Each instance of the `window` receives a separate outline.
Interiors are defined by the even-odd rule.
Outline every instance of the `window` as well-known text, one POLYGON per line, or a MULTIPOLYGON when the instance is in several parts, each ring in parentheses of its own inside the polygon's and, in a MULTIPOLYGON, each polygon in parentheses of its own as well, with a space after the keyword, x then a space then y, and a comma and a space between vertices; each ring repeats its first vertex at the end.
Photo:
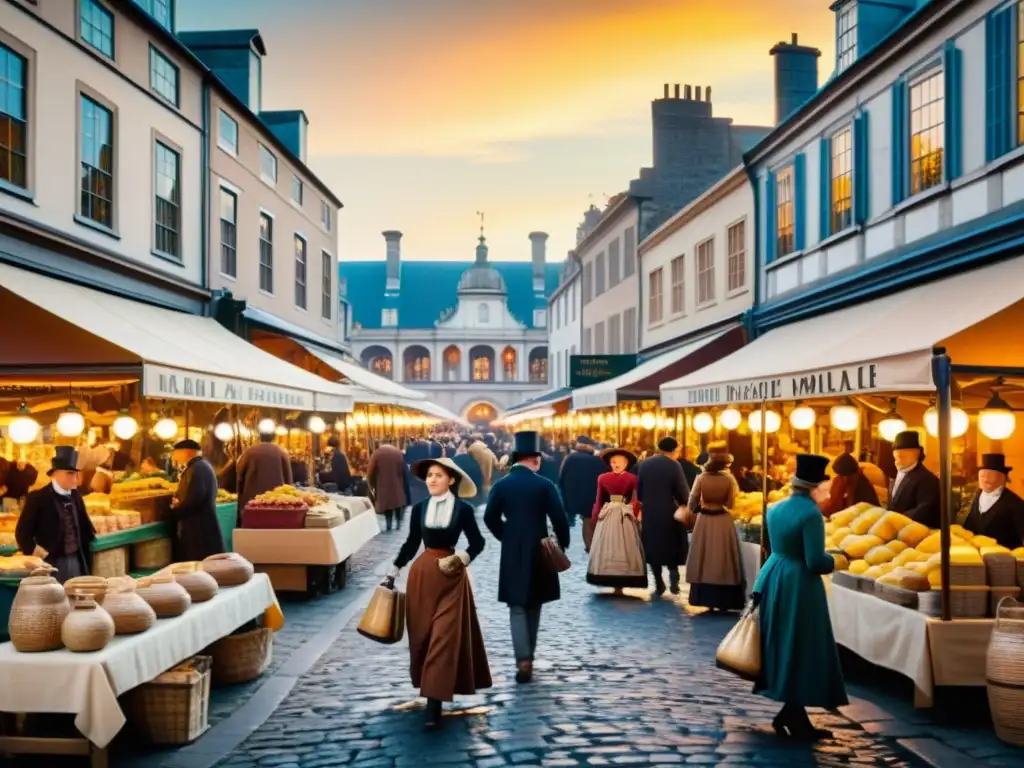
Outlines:
POLYGON ((637 311, 636 307, 632 307, 625 310, 623 314, 623 327, 622 332, 623 338, 622 343, 623 353, 630 354, 636 352, 637 338, 637 311))
POLYGON ((623 277, 631 276, 635 272, 636 264, 636 233, 634 227, 630 227, 625 230, 624 236, 623 261, 623 277))
POLYGON ((837 43, 836 47, 837 57, 837 68, 840 72, 856 61, 858 44, 857 39, 857 12, 856 3, 852 1, 840 7, 837 11, 836 26, 837 43))
POLYGON ((154 247, 156 252, 181 258, 180 241, 181 220, 180 197, 180 155, 174 150, 158 141, 155 148, 155 240, 154 247))
POLYGON ((276 184, 277 180, 277 157, 264 146, 260 143, 260 171, 262 180, 276 184))
POLYGON ((109 228, 113 227, 114 179, 113 172, 114 154, 113 113, 87 96, 81 95, 80 100, 80 145, 81 185, 80 215, 84 218, 103 225, 109 228))
POLYGON ((727 228, 727 258, 728 280, 727 290, 731 293, 743 289, 745 285, 745 268, 746 264, 745 241, 745 221, 741 221, 727 228))
POLYGON ((776 223, 777 227, 776 238, 776 255, 780 257, 792 253, 795 249, 795 211, 794 188, 794 169, 792 165, 778 172, 776 183, 776 223))
POLYGON ((608 245, 608 267, 609 273, 608 280, 609 288, 616 286, 621 280, 620 247, 620 240, 617 238, 608 245))
POLYGON ((485 324, 489 323, 489 307, 486 303, 482 303, 478 305, 478 323, 485 324))
POLYGON ((382 309, 382 326, 387 327, 395 327, 398 323, 398 314, 397 309, 382 309))
POLYGON ((259 274, 259 286, 261 291, 272 294, 274 290, 273 257, 273 218, 268 214, 260 212, 259 274))
POLYGON ((582 348, 582 354, 592 354, 592 328, 588 328, 583 331, 582 348))
POLYGON ((167 102, 177 107, 179 103, 179 70, 170 60, 159 51, 151 46, 150 51, 150 87, 158 95, 167 102))
POLYGON ((943 175, 944 140, 944 74, 941 70, 929 73, 910 84, 910 194, 915 194, 942 183, 943 175))
POLYGON ((621 354, 621 317, 618 313, 609 318, 607 323, 608 347, 609 354, 621 354))
POLYGON ((546 327, 546 310, 542 309, 534 310, 533 322, 534 328, 542 328, 546 327))
POLYGON ((852 128, 846 127, 834 135, 831 140, 831 199, 830 232, 835 233, 841 232, 852 224, 852 181, 853 165, 852 128))
POLYGON ((300 206, 303 204, 303 198, 304 188, 302 180, 297 176, 293 175, 291 196, 292 194, 292 201, 300 206))
POLYGON ((0 44, 0 180, 23 189, 28 187, 27 154, 27 60, 8 48, 0 44))
POLYGON ((114 59, 114 15, 96 0, 81 0, 80 13, 80 36, 82 40, 109 58, 114 59))
POLYGON ((649 275, 649 295, 648 318, 649 324, 655 324, 661 322, 663 318, 663 267, 652 271, 649 275))
POLYGON ((308 268, 307 245, 306 241, 301 237, 296 235, 294 239, 295 273, 295 306, 303 310, 307 309, 307 278, 308 268))
POLYGON ((670 312, 674 315, 685 312, 685 256, 681 255, 673 259, 670 264, 671 293, 670 312))
POLYGON ((605 340, 605 321, 600 321, 594 327, 594 353, 599 355, 606 353, 605 340))
POLYGON ((229 115, 223 110, 219 110, 218 117, 218 146, 232 154, 238 155, 239 143, 239 132, 238 123, 229 115))
POLYGON ((492 362, 490 357, 484 354, 478 354, 472 358, 472 381, 492 381, 492 362))
POLYGON ((327 231, 331 231, 331 209, 326 201, 322 201, 322 205, 321 220, 324 227, 327 231))
POLYGON ((595 258, 595 297, 599 296, 604 293, 606 289, 605 282, 606 277, 605 254, 603 251, 595 258))
POLYGON ((220 270, 222 274, 233 278, 237 277, 237 215, 238 203, 237 194, 221 187, 220 192, 219 206, 220 210, 221 254, 220 270))
POLYGON ((697 294, 696 302, 698 307, 715 300, 715 276, 714 253, 714 239, 712 238, 697 245, 695 250, 696 260, 697 294))
POLYGON ((583 273, 583 304, 586 305, 591 301, 592 296, 593 274, 593 263, 589 263, 585 265, 583 273))
POLYGON ((174 32, 174 27, 171 0, 134 0, 134 2, 145 10, 162 26, 169 31, 174 32))
POLYGON ((517 368, 517 352, 511 347, 506 347, 502 355, 502 368, 504 381, 514 381, 517 376, 516 370, 517 368))
POLYGON ((333 290, 333 283, 334 261, 332 255, 326 251, 322 251, 321 257, 322 265, 322 303, 321 312, 322 318, 329 320, 332 318, 334 301, 333 290))

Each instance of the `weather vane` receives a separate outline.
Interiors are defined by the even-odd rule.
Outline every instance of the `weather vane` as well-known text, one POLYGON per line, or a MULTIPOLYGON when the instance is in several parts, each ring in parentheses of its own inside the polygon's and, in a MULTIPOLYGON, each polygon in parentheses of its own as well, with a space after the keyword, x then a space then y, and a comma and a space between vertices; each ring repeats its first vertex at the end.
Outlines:
POLYGON ((480 221, 480 238, 483 239, 484 237, 485 213, 481 211, 476 211, 477 215, 480 221))

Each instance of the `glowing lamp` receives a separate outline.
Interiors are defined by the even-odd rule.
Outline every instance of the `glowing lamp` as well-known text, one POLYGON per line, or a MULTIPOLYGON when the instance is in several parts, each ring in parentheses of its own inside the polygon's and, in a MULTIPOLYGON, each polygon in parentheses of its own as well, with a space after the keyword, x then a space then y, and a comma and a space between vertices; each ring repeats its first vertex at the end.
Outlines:
POLYGON ((705 434, 711 431, 714 425, 714 420, 711 414, 707 412, 699 412, 693 418, 692 425, 694 430, 699 434, 705 434))
POLYGON ((164 417, 157 421, 153 428, 153 432, 159 440, 169 441, 177 435, 178 431, 178 425, 174 420, 168 417, 164 417))
POLYGON ((260 420, 257 427, 258 431, 261 435, 268 435, 276 433, 276 424, 274 420, 269 418, 265 418, 260 420))
POLYGON ((138 428, 138 423, 124 408, 114 421, 111 428, 115 436, 122 440, 129 440, 137 434, 138 428))
POLYGON ((813 408, 809 406, 799 406, 790 413, 789 419, 791 425, 794 429, 808 431, 815 425, 817 416, 813 408))
POLYGON ((71 402, 68 406, 59 416, 56 423, 56 430, 63 436, 72 438, 80 436, 85 428, 85 418, 81 411, 71 402))
MULTIPOLYGON (((766 410, 764 415, 765 417, 764 427, 766 432, 770 434, 777 432, 781 425, 781 417, 777 412, 770 410, 766 410)), ((760 432, 762 427, 762 413, 760 408, 751 412, 748 417, 748 426, 752 432, 760 432)))
POLYGON ((727 430, 735 430, 742 422, 742 415, 736 408, 728 408, 719 414, 719 421, 722 427, 727 430))
POLYGON ((313 414, 308 421, 308 428, 311 433, 318 435, 323 433, 326 429, 326 424, 323 418, 313 414))
POLYGON ((276 436, 283 437, 288 436, 289 432, 288 428, 283 425, 279 425, 281 426, 277 426, 274 432, 276 436))
POLYGON ((657 424, 657 419, 652 413, 644 413, 640 418, 640 425, 644 430, 653 430, 657 424))
POLYGON ((213 431, 215 437, 222 442, 230 441, 234 436, 234 430, 231 424, 227 422, 221 422, 216 424, 213 431))
MULTIPOLYGON (((965 411, 958 407, 951 408, 951 437, 956 438, 965 434, 969 427, 969 418, 965 411)), ((936 407, 932 406, 924 413, 924 422, 925 428, 928 434, 933 437, 938 437, 938 411, 936 407)))
POLYGON ((830 420, 833 427, 839 431, 848 432, 854 431, 858 428, 860 420, 860 414, 858 409, 854 405, 841 404, 833 407, 830 411, 830 420))
POLYGON ((40 430, 40 426, 36 420, 31 416, 31 412, 26 403, 23 401, 17 412, 18 414, 16 418, 12 420, 8 428, 9 437, 13 443, 20 445, 24 445, 35 441, 38 436, 40 430))
POLYGON ((591 418, 589 414, 585 413, 581 413, 578 417, 578 422, 581 427, 586 427, 590 426, 591 422, 591 418))
POLYGON ((1011 436, 1015 430, 1016 422, 1015 415, 1007 403, 1000 398, 998 394, 994 393, 991 399, 980 413, 978 422, 980 430, 984 436, 992 440, 1004 440, 1011 436))
POLYGON ((344 420, 339 418, 335 421, 334 425, 334 429, 339 432, 344 431, 346 427, 346 424, 344 420))

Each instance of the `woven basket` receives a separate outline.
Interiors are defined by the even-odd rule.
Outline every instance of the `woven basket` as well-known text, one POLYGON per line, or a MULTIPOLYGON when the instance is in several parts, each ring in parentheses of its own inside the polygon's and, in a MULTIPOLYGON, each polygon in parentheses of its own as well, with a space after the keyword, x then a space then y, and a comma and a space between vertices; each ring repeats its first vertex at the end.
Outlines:
POLYGON ((927 592, 920 593, 918 596, 918 611, 930 617, 939 617, 941 614, 941 588, 934 588, 927 592))
POLYGON ((136 570, 158 570, 167 566, 172 562, 172 543, 170 538, 159 538, 132 545, 132 562, 136 570))
POLYGON ((204 652, 211 656, 213 680, 216 685, 228 685, 248 682, 260 676, 267 669, 272 657, 273 631, 267 628, 259 628, 245 633, 229 635, 216 642, 204 652))
POLYGON ((128 574, 129 552, 129 547, 125 546, 97 552, 93 555, 92 570, 92 575, 107 578, 123 576, 128 574))
POLYGON ((211 672, 211 661, 208 657, 198 656, 185 663, 132 690, 123 697, 122 709, 130 723, 153 745, 181 745, 193 742, 207 730, 211 672), (185 666, 194 667, 195 675, 180 671, 185 666))
POLYGON ((1020 587, 990 587, 990 613, 993 617, 997 617, 998 607, 1001 601, 1006 598, 1016 601, 1019 597, 1022 591, 1020 587))
POLYGON ((989 586, 950 586, 951 615, 955 618, 983 618, 988 615, 989 607, 989 586))
POLYGON ((951 563, 949 567, 950 573, 950 587, 965 587, 986 586, 988 583, 986 566, 983 564, 967 564, 951 563))
POLYGON ((987 573, 988 584, 992 587, 1018 587, 1017 562, 1014 556, 1008 553, 992 553, 984 555, 984 563, 987 573))
POLYGON ((996 734, 1003 741, 1016 746, 1024 746, 1024 604, 1009 598, 996 611, 995 625, 991 634, 986 661, 986 674, 988 699, 996 734))

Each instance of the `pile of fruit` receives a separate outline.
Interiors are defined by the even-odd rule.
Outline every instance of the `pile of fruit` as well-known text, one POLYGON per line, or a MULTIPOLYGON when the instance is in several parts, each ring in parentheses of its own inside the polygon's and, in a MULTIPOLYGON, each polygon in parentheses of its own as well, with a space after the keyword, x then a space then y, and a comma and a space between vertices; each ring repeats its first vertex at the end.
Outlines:
POLYGON ((301 489, 296 488, 290 485, 282 485, 263 495, 264 496, 271 495, 282 498, 297 498, 309 507, 313 507, 328 502, 328 496, 320 491, 301 489))
POLYGON ((221 504, 233 502, 237 501, 237 494, 230 493, 222 489, 218 488, 217 492, 216 503, 221 504))
MULTIPOLYGON (((736 500, 730 512, 734 520, 751 525, 761 525, 762 521, 763 496, 762 492, 741 492, 736 495, 736 500)), ((769 508, 774 504, 788 497, 791 492, 791 486, 787 484, 781 488, 768 492, 768 504, 769 508)))

